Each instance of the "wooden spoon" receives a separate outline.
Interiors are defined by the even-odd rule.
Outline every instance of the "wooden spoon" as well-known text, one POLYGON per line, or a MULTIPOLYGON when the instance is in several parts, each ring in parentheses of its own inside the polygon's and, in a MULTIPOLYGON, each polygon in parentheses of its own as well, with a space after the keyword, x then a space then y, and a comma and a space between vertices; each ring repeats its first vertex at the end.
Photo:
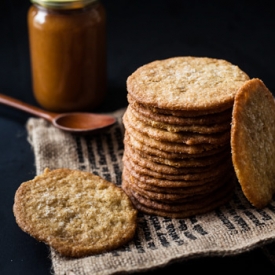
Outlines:
POLYGON ((60 113, 62 114, 46 111, 39 108, 18 100, 2 94, 0 94, 0 103, 13 107, 39 117, 43 118, 48 121, 52 123, 55 127, 68 132, 81 134, 85 134, 104 129, 112 125, 116 122, 116 118, 110 115, 90 113, 86 112, 82 112, 60 113))

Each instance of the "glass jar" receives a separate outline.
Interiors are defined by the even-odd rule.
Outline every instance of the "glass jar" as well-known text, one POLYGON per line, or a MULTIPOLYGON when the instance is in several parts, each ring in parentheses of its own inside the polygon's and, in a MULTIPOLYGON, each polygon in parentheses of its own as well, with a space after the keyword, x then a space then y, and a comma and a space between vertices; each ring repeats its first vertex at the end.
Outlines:
POLYGON ((77 111, 86 111, 96 108, 103 100, 106 93, 106 20, 104 8, 98 0, 32 0, 33 3, 29 9, 28 14, 28 23, 32 78, 34 96, 39 104, 47 110, 58 112, 77 111))

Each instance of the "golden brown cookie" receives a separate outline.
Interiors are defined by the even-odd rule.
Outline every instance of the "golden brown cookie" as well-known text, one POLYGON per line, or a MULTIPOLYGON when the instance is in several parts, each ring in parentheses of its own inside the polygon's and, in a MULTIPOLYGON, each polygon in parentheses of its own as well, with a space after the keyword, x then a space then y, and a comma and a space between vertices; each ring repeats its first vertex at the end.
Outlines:
POLYGON ((190 217, 194 215, 204 214, 213 210, 223 205, 229 201, 232 197, 234 191, 235 185, 235 179, 234 177, 225 184, 225 188, 221 188, 221 190, 216 190, 217 198, 214 193, 209 197, 204 200, 200 199, 198 201, 188 202, 184 204, 178 204, 173 205, 162 203, 162 204, 152 200, 147 199, 143 197, 139 194, 131 189, 126 181, 122 180, 122 187, 131 199, 131 200, 137 209, 145 214, 163 216, 161 217, 180 218, 185 218, 190 217))
POLYGON ((136 155, 144 159, 147 159, 153 162, 170 166, 178 168, 183 167, 202 167, 212 165, 216 163, 216 164, 226 157, 230 157, 230 151, 228 150, 223 151, 218 153, 214 155, 203 157, 195 158, 189 157, 191 158, 175 159, 168 159, 157 156, 153 156, 143 151, 136 149, 133 148, 126 143, 125 144, 125 150, 128 150, 128 154, 132 155, 136 155))
POLYGON ((127 78, 127 88, 128 92, 134 100, 145 105, 167 110, 192 111, 207 111, 208 113, 221 111, 232 107, 236 92, 249 77, 238 67, 225 60, 203 57, 183 56, 185 57, 175 57, 163 60, 157 60, 140 67, 127 78))
POLYGON ((238 179, 244 194, 251 203, 253 205, 258 208, 262 208, 271 202, 275 189, 275 104, 274 99, 271 93, 265 85, 260 79, 255 78, 248 81, 241 87, 236 95, 233 111, 231 138, 232 156, 234 168, 238 179))
POLYGON ((199 158, 214 155, 222 152, 226 150, 229 150, 230 146, 229 145, 223 146, 210 150, 200 153, 194 154, 180 153, 176 153, 164 151, 157 148, 151 147, 147 145, 149 144, 145 144, 136 139, 127 132, 125 132, 124 141, 125 142, 129 145, 135 149, 142 151, 147 154, 152 156, 156 156, 160 157, 164 159, 182 159, 195 158, 199 158))
MULTIPOLYGON (((160 113, 162 112, 157 113, 154 109, 139 103, 132 99, 128 93, 127 98, 130 106, 138 113, 141 114, 149 119, 159 122, 178 125, 208 125, 225 122, 226 121, 231 120, 232 114, 232 107, 221 112, 208 114, 203 115, 199 116, 199 112, 197 111, 192 112, 190 116, 178 116, 160 113)), ((190 112, 185 113, 188 115, 190 112)))
POLYGON ((196 199, 190 200, 186 200, 183 202, 179 202, 175 201, 174 203, 169 203, 162 201, 154 200, 144 196, 133 189, 131 187, 127 182, 128 187, 131 191, 132 195, 142 204, 149 208, 171 212, 180 212, 193 209, 200 209, 207 205, 211 205, 221 200, 225 203, 223 199, 229 194, 232 198, 234 186, 229 178, 224 184, 217 189, 212 192, 204 194, 203 198, 200 197, 196 199))
POLYGON ((165 152, 194 155, 208 153, 208 152, 229 145, 228 141, 221 144, 213 144, 205 143, 190 145, 188 145, 184 143, 176 143, 164 141, 161 141, 151 138, 147 135, 142 133, 135 130, 135 128, 130 127, 126 130, 126 134, 128 134, 132 137, 140 142, 149 146, 165 152))
POLYGON ((202 134, 210 134, 222 132, 229 130, 230 130, 231 124, 231 117, 229 120, 219 123, 205 125, 201 124, 180 125, 157 121, 142 115, 143 114, 136 112, 129 104, 128 108, 128 112, 130 112, 137 120, 142 122, 147 125, 163 130, 170 132, 178 133, 179 132, 190 132, 202 134))
POLYGON ((156 188, 143 188, 139 181, 136 180, 127 169, 123 170, 122 178, 127 181, 131 189, 132 189, 144 196, 150 199, 166 202, 167 203, 177 201, 185 202, 186 200, 190 201, 190 198, 202 198, 206 196, 214 190, 219 188, 228 178, 229 174, 225 176, 225 175, 219 178, 215 178, 211 181, 198 185, 192 185, 192 184, 181 187, 173 188, 176 190, 171 192, 172 188, 158 188, 158 191, 156 191, 156 188))
POLYGON ((45 169, 44 173, 36 177, 32 180, 22 183, 16 192, 13 209, 16 221, 21 229, 40 241, 44 242, 52 247, 63 256, 76 257, 80 257, 109 251, 119 247, 125 244, 133 238, 137 225, 137 212, 130 200, 123 190, 114 184, 107 181, 100 177, 90 173, 77 170, 61 169, 51 170, 45 169))
POLYGON ((124 155, 128 156, 132 161, 134 163, 140 166, 162 174, 179 175, 186 174, 190 174, 201 173, 206 172, 211 170, 215 167, 221 162, 225 161, 229 158, 226 154, 223 159, 220 159, 220 161, 211 163, 207 165, 201 166, 197 166, 190 162, 192 164, 189 166, 183 166, 177 167, 155 162, 147 158, 137 154, 130 152, 130 151, 126 145, 124 152, 124 155))
POLYGON ((133 170, 128 170, 128 166, 125 165, 123 171, 123 176, 125 172, 128 173, 129 180, 128 181, 145 190, 161 193, 169 192, 171 195, 176 193, 180 194, 185 193, 188 188, 193 188, 197 187, 201 188, 202 185, 209 185, 213 184, 222 178, 226 175, 230 174, 230 169, 232 174, 232 169, 227 168, 226 173, 218 173, 211 177, 202 179, 194 180, 180 180, 158 179, 148 175, 142 175, 133 170))
POLYGON ((166 173, 162 170, 162 166, 157 166, 155 171, 151 169, 154 168, 153 163, 150 163, 147 165, 144 163, 129 157, 125 153, 123 156, 123 165, 127 167, 132 173, 136 177, 142 181, 145 181, 153 185, 158 185, 163 182, 158 179, 168 180, 167 185, 169 182, 169 185, 173 184, 177 185, 177 181, 184 183, 181 181, 201 181, 203 182, 211 178, 216 177, 220 175, 220 173, 225 173, 232 167, 232 163, 231 159, 227 159, 223 162, 218 163, 217 165, 213 165, 201 171, 195 170, 190 169, 189 171, 184 170, 180 173, 181 169, 178 174, 172 173, 166 173), (147 176, 151 177, 151 180, 145 179, 146 175, 147 176))
POLYGON ((162 129, 156 128, 144 123, 139 119, 130 113, 128 107, 123 117, 123 122, 125 126, 126 130, 133 131, 137 131, 148 136, 150 138, 158 141, 178 143, 183 144, 192 145, 203 144, 201 143, 217 145, 228 143, 230 139, 230 133, 229 128, 221 133, 207 134, 201 134, 193 132, 180 132, 178 133, 174 132, 170 132, 162 129))

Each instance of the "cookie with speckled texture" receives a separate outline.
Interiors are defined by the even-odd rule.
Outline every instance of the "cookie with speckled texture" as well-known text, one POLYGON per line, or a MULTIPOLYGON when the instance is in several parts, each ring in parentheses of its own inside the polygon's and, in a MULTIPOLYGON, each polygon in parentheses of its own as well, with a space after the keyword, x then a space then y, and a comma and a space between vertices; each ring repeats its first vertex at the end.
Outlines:
POLYGON ((224 109, 225 107, 222 108, 222 107, 214 109, 209 109, 201 111, 202 110, 187 110, 189 111, 183 110, 171 110, 155 107, 151 106, 147 106, 143 104, 140 103, 138 104, 150 110, 150 112, 152 112, 158 115, 160 114, 162 115, 166 115, 176 117, 188 117, 193 118, 211 115, 214 115, 218 113, 222 113, 227 110, 230 109, 232 109, 232 105, 229 105, 229 108, 224 109))
POLYGON ((209 156, 214 155, 230 148, 230 146, 223 146, 210 150, 200 153, 189 155, 191 154, 183 153, 178 153, 168 152, 149 146, 148 145, 143 143, 136 139, 127 132, 125 132, 124 141, 125 142, 134 148, 152 156, 157 156, 166 159, 186 159, 191 157, 192 158, 197 158, 209 156))
POLYGON ((184 154, 194 155, 208 153, 213 150, 221 148, 225 146, 228 146, 229 142, 225 142, 221 144, 210 144, 204 143, 200 144, 188 145, 184 143, 175 143, 157 140, 154 139, 149 137, 149 136, 138 131, 134 128, 130 126, 126 131, 127 135, 128 134, 135 139, 144 144, 146 144, 151 147, 165 152, 184 154))
POLYGON ((199 174, 194 174, 198 177, 192 177, 192 174, 186 174, 185 177, 180 178, 176 179, 171 179, 164 177, 154 177, 153 175, 145 174, 133 169, 131 164, 125 163, 123 170, 129 171, 131 179, 137 185, 147 190, 154 190, 157 192, 164 192, 164 190, 173 193, 177 192, 181 193, 181 191, 185 192, 187 190, 184 188, 195 187, 210 184, 222 178, 226 175, 232 173, 233 169, 231 163, 230 167, 228 161, 227 165, 221 165, 217 166, 218 171, 215 169, 213 169, 212 173, 206 174, 203 173, 199 174))
MULTIPOLYGON (((214 202, 218 201, 226 195, 224 194, 230 193, 230 198, 233 194, 233 189, 234 185, 230 183, 232 182, 230 177, 225 181, 216 189, 211 192, 206 192, 202 199, 201 197, 198 198, 193 198, 193 200, 187 200, 186 198, 182 201, 175 201, 168 203, 163 201, 153 199, 143 195, 136 190, 131 187, 128 182, 123 180, 128 186, 128 187, 135 198, 142 204, 150 208, 167 211, 172 212, 179 212, 190 209, 199 209, 206 205, 211 204, 214 202)), ((192 193, 191 197, 194 195, 192 193)))
POLYGON ((146 124, 141 121, 141 120, 134 116, 129 111, 128 107, 123 116, 123 122, 126 129, 131 129, 128 131, 138 131, 148 136, 152 139, 160 141, 184 144, 190 145, 203 144, 201 143, 208 144, 223 144, 229 142, 230 136, 230 131, 227 130, 220 133, 210 134, 201 134, 190 132, 185 132, 175 133, 156 128, 146 124))
POLYGON ((178 133, 179 132, 190 132, 202 134, 210 134, 222 132, 229 130, 230 130, 231 124, 231 118, 228 120, 221 123, 210 124, 208 125, 197 124, 181 125, 171 124, 169 123, 156 121, 152 119, 142 115, 142 114, 137 112, 133 109, 131 105, 129 105, 127 111, 137 119, 147 125, 163 130, 170 132, 178 133))
POLYGON ((177 180, 158 179, 151 177, 147 175, 139 177, 136 172, 133 171, 128 169, 128 166, 125 166, 122 173, 122 177, 125 178, 126 176, 126 180, 143 189, 143 190, 155 192, 160 193, 181 194, 181 195, 185 193, 191 186, 191 188, 199 186, 212 182, 217 178, 215 177, 211 177, 204 180, 193 180, 195 181, 189 180, 183 180, 175 181, 177 180), (149 181, 152 180, 153 182, 149 181))
POLYGON ((215 163, 204 166, 195 166, 179 167, 175 167, 159 163, 154 162, 137 154, 133 154, 129 152, 128 148, 125 148, 124 153, 124 155, 128 156, 132 161, 140 166, 162 174, 167 174, 174 175, 187 174, 192 173, 190 174, 200 173, 212 170, 213 167, 217 166, 218 165, 216 164, 220 162, 215 163))
POLYGON ((233 106, 234 97, 239 88, 250 78, 240 68, 225 60, 205 57, 181 56, 151 62, 140 67, 127 78, 127 90, 133 99, 142 104, 153 107, 166 110, 193 111, 197 111, 216 112, 225 110, 233 106))
POLYGON ((209 125, 217 123, 221 123, 232 119, 232 107, 221 112, 201 115, 198 111, 191 112, 190 110, 186 115, 190 116, 178 116, 166 114, 158 113, 151 108, 147 106, 141 104, 132 99, 128 93, 127 98, 130 106, 138 113, 149 119, 159 122, 178 125, 209 125))
MULTIPOLYGON (((197 170, 189 169, 181 169, 176 171, 179 173, 175 173, 173 170, 172 173, 165 173, 168 172, 162 169, 164 168, 162 165, 158 166, 159 165, 154 166, 154 163, 150 162, 150 161, 146 163, 141 160, 135 159, 127 156, 127 153, 124 153, 123 158, 123 165, 127 167, 131 170, 134 175, 135 172, 136 177, 142 179, 146 176, 150 176, 152 179, 156 179, 158 186, 162 182, 158 180, 160 179, 168 180, 169 184, 176 184, 175 180, 176 181, 196 181, 208 179, 219 175, 219 173, 226 172, 228 167, 232 166, 232 162, 231 159, 227 159, 223 162, 219 163, 216 165, 211 165, 203 169, 197 170)), ((154 185, 153 180, 149 182, 154 185)))
POLYGON ((123 245, 132 239, 135 233, 137 225, 137 212, 128 196, 121 188, 112 183, 107 181, 100 177, 93 174, 77 170, 61 169, 51 170, 45 169, 44 173, 36 177, 32 180, 22 183, 16 192, 13 209, 16 221, 21 229, 40 241, 44 242, 52 247, 63 256, 74 257, 80 257, 110 251, 123 245))
POLYGON ((180 168, 181 167, 203 167, 211 165, 216 164, 222 160, 227 156, 230 157, 230 151, 228 150, 223 151, 214 155, 203 157, 198 158, 194 158, 174 159, 167 159, 156 156, 153 156, 146 153, 146 152, 135 149, 126 143, 125 144, 125 151, 127 151, 129 156, 130 154, 131 156, 135 155, 144 159, 147 160, 147 159, 155 163, 163 164, 168 166, 180 168))
POLYGON ((233 111, 231 138, 232 158, 235 171, 244 194, 251 204, 258 208, 263 208, 271 201, 275 191, 275 104, 274 99, 271 93, 265 85, 260 79, 255 78, 248 81, 240 88, 236 96, 233 111))
MULTIPOLYGON (((174 188, 177 191, 171 191, 172 188, 158 188, 156 191, 156 188, 149 188, 150 184, 147 188, 143 188, 143 185, 131 175, 131 171, 124 169, 122 174, 122 178, 126 180, 130 186, 130 188, 145 196, 154 200, 157 200, 169 202, 177 201, 181 200, 182 202, 190 198, 200 197, 207 196, 207 194, 218 188, 228 179, 228 175, 223 175, 219 178, 215 178, 211 181, 198 185, 192 185, 192 181, 190 185, 174 188)), ((231 172, 232 174, 232 169, 231 172)))
POLYGON ((204 214, 215 209, 216 208, 223 205, 229 201, 232 197, 234 190, 235 185, 235 181, 234 177, 228 181, 228 184, 225 184, 225 188, 221 188, 221 190, 217 190, 213 192, 218 194, 218 198, 213 194, 208 199, 202 200, 198 200, 197 204, 195 202, 188 204, 188 203, 171 207, 166 204, 159 204, 154 201, 146 199, 132 190, 129 186, 128 182, 124 180, 122 182, 122 187, 124 190, 126 192, 137 209, 142 212, 151 215, 156 215, 164 217, 177 218, 185 218, 190 217, 194 215, 204 214))

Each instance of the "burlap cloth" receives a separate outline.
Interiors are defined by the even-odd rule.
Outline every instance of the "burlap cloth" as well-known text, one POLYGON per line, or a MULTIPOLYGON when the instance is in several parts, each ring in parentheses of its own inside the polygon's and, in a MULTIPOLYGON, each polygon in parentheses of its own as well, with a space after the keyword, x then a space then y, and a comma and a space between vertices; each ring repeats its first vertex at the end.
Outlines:
MULTIPOLYGON (((201 256, 219 255, 223 256, 236 254, 250 250, 256 247, 262 247, 263 251, 271 260, 275 260, 275 243, 271 242, 275 240, 275 200, 263 210, 256 210, 248 203, 239 188, 236 188, 235 197, 224 206, 204 215, 200 215, 185 219, 173 219, 139 214, 138 227, 135 238, 128 245, 114 251, 95 256, 78 259, 72 259, 61 257, 51 248, 52 272, 57 275, 74 275, 99 274, 104 275, 122 272, 144 271, 165 265, 172 261, 188 259, 201 256)), ((62 132, 41 119, 35 118, 30 118, 27 123, 28 138, 32 146, 35 157, 36 173, 40 175, 46 167, 53 169, 63 167, 90 171, 102 177, 119 185, 121 184, 122 158, 124 148, 123 143, 124 128, 121 119, 124 110, 119 110, 113 114, 118 118, 118 122, 105 132, 91 136, 76 136, 62 132)))

